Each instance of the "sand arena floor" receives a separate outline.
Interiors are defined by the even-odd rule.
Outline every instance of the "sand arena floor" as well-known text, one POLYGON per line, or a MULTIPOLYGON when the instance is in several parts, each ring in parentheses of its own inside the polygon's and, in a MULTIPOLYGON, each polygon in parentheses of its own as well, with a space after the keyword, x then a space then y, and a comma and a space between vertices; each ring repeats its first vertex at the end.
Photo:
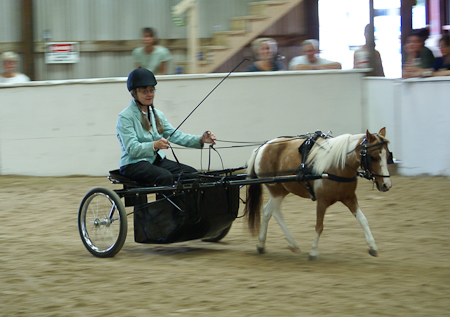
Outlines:
POLYGON ((450 316, 450 179, 437 177, 421 178, 392 177, 394 187, 387 193, 376 192, 368 181, 359 180, 358 194, 360 205, 368 220, 379 250, 378 258, 370 257, 360 225, 342 204, 337 204, 329 209, 325 218, 325 229, 321 239, 319 261, 309 262, 308 253, 314 236, 315 202, 289 195, 283 206, 285 220, 303 252, 300 256, 289 251, 281 229, 273 219, 270 223, 265 255, 259 255, 255 250, 256 238, 248 233, 243 219, 237 219, 228 235, 219 244, 194 241, 168 245, 142 245, 134 242, 131 216, 127 240, 123 248, 114 258, 102 259, 93 256, 82 246, 77 227, 77 211, 82 198, 89 189, 100 186, 118 189, 105 178, 81 177, 47 178, 0 176, 0 214, 1 218, 0 243, 0 316, 450 316))

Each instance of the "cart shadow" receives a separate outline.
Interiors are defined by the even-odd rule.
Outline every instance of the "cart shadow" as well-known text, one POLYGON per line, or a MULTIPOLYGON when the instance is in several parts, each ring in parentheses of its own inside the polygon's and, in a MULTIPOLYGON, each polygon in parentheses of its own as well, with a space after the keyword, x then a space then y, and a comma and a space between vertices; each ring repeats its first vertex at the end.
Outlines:
POLYGON ((302 269, 336 271, 356 265, 372 269, 386 266, 390 266, 389 261, 374 258, 366 254, 343 254, 340 252, 323 252, 318 261, 310 261, 308 252, 302 252, 299 254, 293 253, 286 249, 271 250, 264 254, 260 254, 252 248, 224 241, 212 243, 199 241, 194 241, 166 244, 136 244, 122 249, 121 253, 126 253, 125 257, 142 257, 153 256, 181 258, 210 258, 212 262, 220 258, 227 259, 225 258, 241 259, 229 264, 230 268, 234 267, 238 268, 259 266, 262 265, 268 269, 273 268, 277 268, 282 264, 287 270, 302 269))
POLYGON ((179 244, 174 244, 176 243, 162 245, 148 244, 146 245, 144 244, 132 247, 121 251, 129 254, 142 255, 147 255, 170 256, 179 255, 200 256, 217 253, 224 252, 228 243, 224 242, 211 243, 203 242, 195 242, 190 244, 192 245, 188 245, 184 242, 179 244), (200 245, 200 243, 204 243, 204 245, 200 245))

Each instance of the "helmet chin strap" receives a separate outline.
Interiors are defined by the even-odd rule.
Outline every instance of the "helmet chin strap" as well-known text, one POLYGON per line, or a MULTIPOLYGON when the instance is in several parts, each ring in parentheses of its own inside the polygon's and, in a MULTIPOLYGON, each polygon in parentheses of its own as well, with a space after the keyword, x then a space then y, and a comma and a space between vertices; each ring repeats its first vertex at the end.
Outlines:
POLYGON ((151 107, 153 110, 153 102, 152 104, 147 106, 143 104, 136 98, 134 100, 136 104, 142 107, 151 107))

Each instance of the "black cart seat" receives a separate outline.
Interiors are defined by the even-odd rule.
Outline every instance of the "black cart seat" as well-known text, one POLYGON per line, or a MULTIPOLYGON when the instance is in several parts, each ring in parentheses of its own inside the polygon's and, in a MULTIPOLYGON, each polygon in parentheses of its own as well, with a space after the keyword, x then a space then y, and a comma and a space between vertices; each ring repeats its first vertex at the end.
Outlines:
POLYGON ((125 176, 120 173, 119 169, 115 169, 117 170, 113 170, 109 171, 109 175, 108 178, 111 182, 113 184, 123 184, 124 188, 145 187, 151 187, 155 185, 151 183, 148 183, 138 182, 129 178, 125 176))

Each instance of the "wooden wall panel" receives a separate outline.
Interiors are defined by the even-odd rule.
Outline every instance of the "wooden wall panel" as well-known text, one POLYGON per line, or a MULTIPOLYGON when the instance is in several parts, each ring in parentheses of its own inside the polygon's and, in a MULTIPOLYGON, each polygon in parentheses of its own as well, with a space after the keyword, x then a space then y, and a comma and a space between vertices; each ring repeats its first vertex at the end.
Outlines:
MULTIPOLYGON (((21 31, 21 19, 20 8, 21 2, 17 0, 0 0, 0 43, 8 43, 0 49, 0 53, 7 51, 14 51, 18 52, 21 57, 21 55, 17 48, 22 38, 21 31)), ((22 64, 20 63, 19 67, 19 71, 22 71, 22 64)), ((0 72, 2 72, 2 66, 0 62, 0 72)))
POLYGON ((0 42, 16 42, 21 41, 21 26, 20 1, 16 0, 0 0, 0 42))
MULTIPOLYGON (((174 73, 176 64, 185 60, 184 44, 177 39, 186 39, 186 26, 176 26, 171 17, 170 8, 180 0, 134 0, 130 1, 116 0, 33 0, 34 10, 34 37, 36 53, 35 60, 36 80, 61 79, 72 79, 96 77, 127 76, 133 65, 130 54, 132 49, 140 45, 140 30, 144 27, 154 27, 159 38, 164 39, 167 44, 174 44, 171 48, 173 59, 170 64, 170 71, 174 73), (51 41, 76 41, 81 43, 80 63, 75 64, 45 65, 43 50, 44 44, 43 36, 46 29, 51 33, 51 41), (111 44, 118 49, 111 49, 111 44)), ((200 30, 199 38, 210 39, 213 32, 229 30, 229 21, 231 17, 249 15, 248 3, 256 0, 200 0, 200 10, 199 21, 200 30)), ((20 0, 0 0, 0 48, 16 48, 20 54, 20 0)), ((303 10, 301 5, 264 33, 270 35, 289 34, 293 36, 303 33, 302 19, 303 10)))

